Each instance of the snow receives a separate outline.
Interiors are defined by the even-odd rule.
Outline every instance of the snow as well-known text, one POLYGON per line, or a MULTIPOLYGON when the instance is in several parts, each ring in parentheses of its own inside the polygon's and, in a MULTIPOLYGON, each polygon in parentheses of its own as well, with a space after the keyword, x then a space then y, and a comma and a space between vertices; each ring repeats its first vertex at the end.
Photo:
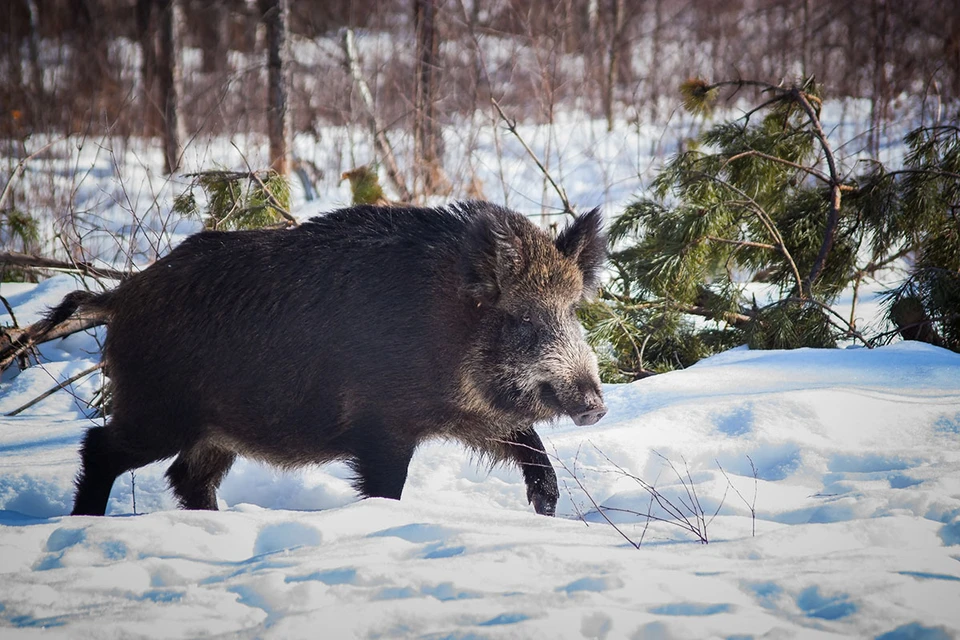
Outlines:
MULTIPOLYGON (((605 389, 610 414, 588 429, 566 421, 539 427, 561 481, 557 519, 537 516, 526 502, 522 478, 516 469, 484 467, 454 443, 430 442, 416 453, 402 501, 358 500, 342 463, 287 472, 240 460, 221 487, 219 513, 177 511, 163 480, 164 464, 136 471, 135 512, 129 473, 116 482, 106 517, 70 517, 72 481, 78 465, 77 446, 85 428, 99 423, 84 405, 99 383, 95 375, 0 423, 0 637, 178 637, 647 638, 821 637, 950 638, 960 634, 960 355, 924 344, 903 342, 876 349, 728 351, 683 370, 605 389), (682 526, 670 505, 704 532, 708 545, 682 526), (657 505, 643 483, 670 504, 657 505), (612 509, 601 517, 593 502, 612 509)), ((97 362, 99 331, 42 346, 43 365, 5 376, 0 385, 0 413, 10 412, 57 383, 97 362)), ((39 285, 0 285, 22 325, 31 321, 79 282, 59 275, 39 285)))
MULTIPOLYGON (((539 428, 562 485, 557 519, 534 515, 517 469, 485 466, 454 443, 428 442, 414 456, 402 502, 357 499, 344 463, 286 472, 240 459, 220 487, 220 513, 179 512, 165 483, 162 463, 117 479, 105 518, 70 517, 78 444, 85 429, 97 423, 86 404, 99 388, 99 374, 91 375, 15 416, 0 419, 0 637, 169 637, 664 638, 824 637, 947 638, 960 635, 960 356, 928 345, 901 343, 873 350, 728 351, 684 370, 605 389, 610 414, 589 429, 565 421, 539 428)), ((51 141, 50 158, 31 164, 19 183, 41 216, 46 253, 56 252, 55 232, 76 233, 86 258, 113 266, 146 265, 201 225, 169 215, 171 201, 190 184, 186 176, 162 177, 162 156, 153 141, 104 137, 48 140, 35 136, 37 148, 51 141), (77 213, 74 229, 62 229, 61 212, 77 213)), ((518 124, 519 131, 582 210, 602 203, 610 218, 640 193, 660 162, 704 124, 674 113, 668 123, 617 123, 614 134, 584 113, 564 109, 550 125, 518 124)), ((444 130, 450 175, 476 177, 487 197, 550 224, 562 204, 516 140, 485 112, 444 130)), ((291 184, 293 212, 301 219, 346 204, 351 196, 339 173, 374 158, 368 134, 349 127, 318 127, 316 137, 302 134, 294 139, 295 156, 319 166, 318 199, 308 202, 297 180, 291 184)), ((104 333, 99 329, 41 346, 42 365, 0 377, 0 417, 97 362, 104 333)), ((260 136, 192 140, 184 153, 184 171, 265 166, 266 144, 260 136)), ((20 325, 29 324, 74 288, 101 286, 61 274, 36 285, 0 283, 20 325)), ((863 101, 825 104, 824 125, 836 141, 854 140, 866 121, 863 101)), ((855 310, 859 326, 877 321, 881 283, 867 281, 855 310)), ((834 307, 848 318, 853 300, 849 292, 834 307)), ((883 147, 882 160, 899 158, 903 146, 883 147)), ((857 143, 839 146, 852 165, 857 143)), ((412 141, 399 136, 393 140, 402 156, 412 141)), ((0 324, 13 320, 0 306, 0 324)))

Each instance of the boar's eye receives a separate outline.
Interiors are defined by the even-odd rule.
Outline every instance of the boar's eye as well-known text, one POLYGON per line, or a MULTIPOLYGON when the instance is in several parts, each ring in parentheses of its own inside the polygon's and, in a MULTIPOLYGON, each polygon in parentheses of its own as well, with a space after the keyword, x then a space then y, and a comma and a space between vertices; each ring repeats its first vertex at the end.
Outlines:
POLYGON ((514 317, 514 325, 519 336, 525 341, 531 341, 535 339, 538 332, 535 319, 531 313, 521 313, 514 317))

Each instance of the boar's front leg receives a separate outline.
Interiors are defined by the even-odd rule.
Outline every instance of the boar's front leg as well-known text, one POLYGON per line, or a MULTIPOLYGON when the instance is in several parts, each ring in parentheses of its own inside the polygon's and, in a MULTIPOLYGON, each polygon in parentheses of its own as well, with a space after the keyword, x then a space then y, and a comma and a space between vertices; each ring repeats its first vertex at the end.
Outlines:
POLYGON ((505 440, 504 452, 508 458, 520 465, 526 485, 528 501, 533 504, 535 511, 540 515, 554 516, 559 494, 556 474, 539 436, 532 426, 514 432, 505 440))
POLYGON ((415 443, 408 442, 401 438, 392 437, 383 430, 375 428, 371 429, 357 428, 358 438, 350 448, 352 455, 349 464, 355 472, 354 487, 365 497, 381 497, 399 500, 406 480, 409 465, 415 449, 415 443))

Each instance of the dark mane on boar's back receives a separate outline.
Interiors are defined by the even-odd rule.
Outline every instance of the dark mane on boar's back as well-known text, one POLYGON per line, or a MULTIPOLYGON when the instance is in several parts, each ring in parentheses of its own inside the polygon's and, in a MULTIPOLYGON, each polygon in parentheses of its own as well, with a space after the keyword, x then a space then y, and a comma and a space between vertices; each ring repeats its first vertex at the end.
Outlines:
POLYGON ((598 209, 578 216, 554 241, 522 215, 486 202, 467 202, 440 208, 352 207, 318 217, 294 229, 199 233, 185 240, 168 255, 106 294, 70 296, 51 313, 62 314, 89 307, 109 318, 104 357, 114 384, 113 414, 107 426, 88 429, 83 441, 73 514, 104 514, 113 482, 122 472, 175 456, 166 477, 183 508, 217 509, 216 490, 238 454, 288 468, 338 459, 347 460, 355 472, 355 486, 363 495, 400 499, 413 451, 424 439, 453 438, 494 461, 520 465, 530 501, 538 513, 553 515, 558 496, 556 476, 533 424, 566 415, 579 425, 595 424, 605 413, 595 357, 582 337, 574 309, 596 289, 606 246, 598 209))

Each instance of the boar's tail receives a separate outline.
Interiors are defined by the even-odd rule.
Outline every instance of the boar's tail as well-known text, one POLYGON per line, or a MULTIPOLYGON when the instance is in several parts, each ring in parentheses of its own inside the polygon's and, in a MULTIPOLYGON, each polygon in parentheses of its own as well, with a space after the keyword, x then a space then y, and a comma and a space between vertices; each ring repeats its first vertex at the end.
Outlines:
POLYGON ((109 301, 112 297, 112 292, 98 294, 78 290, 67 295, 57 306, 50 309, 43 319, 44 328, 51 328, 70 318, 79 311, 85 316, 93 320, 101 322, 108 322, 110 315, 109 301))

